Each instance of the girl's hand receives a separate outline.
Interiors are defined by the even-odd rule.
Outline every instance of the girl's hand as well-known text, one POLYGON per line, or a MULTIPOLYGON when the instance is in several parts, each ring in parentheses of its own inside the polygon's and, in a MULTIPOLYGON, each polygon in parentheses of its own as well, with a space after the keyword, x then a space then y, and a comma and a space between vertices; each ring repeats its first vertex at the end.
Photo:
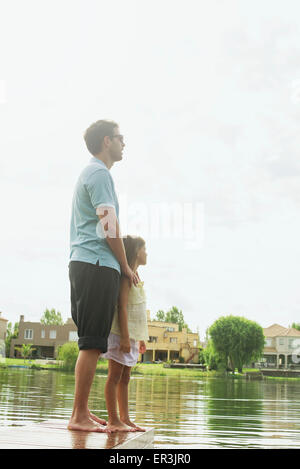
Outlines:
POLYGON ((146 351, 146 345, 144 341, 139 341, 139 353, 144 354, 146 351))
POLYGON ((131 348, 130 345, 130 341, 129 337, 122 337, 121 335, 120 344, 120 350, 124 353, 129 353, 131 348))

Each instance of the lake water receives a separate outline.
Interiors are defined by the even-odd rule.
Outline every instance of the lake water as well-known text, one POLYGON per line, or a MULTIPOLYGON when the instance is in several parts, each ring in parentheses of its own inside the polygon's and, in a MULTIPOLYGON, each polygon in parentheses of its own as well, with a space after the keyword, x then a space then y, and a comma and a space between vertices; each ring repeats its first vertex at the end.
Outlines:
MULTIPOLYGON (((130 415, 138 424, 155 428, 154 448, 300 448, 300 381, 277 381, 273 380, 255 381, 219 378, 199 378, 152 376, 141 377, 133 376, 130 383, 130 415)), ((69 419, 73 403, 74 381, 74 374, 54 371, 47 371, 0 369, 0 426, 23 425, 28 422, 39 422, 47 419, 69 419)), ((90 409, 100 417, 107 418, 104 396, 105 375, 97 374, 92 387, 89 404, 90 409)))

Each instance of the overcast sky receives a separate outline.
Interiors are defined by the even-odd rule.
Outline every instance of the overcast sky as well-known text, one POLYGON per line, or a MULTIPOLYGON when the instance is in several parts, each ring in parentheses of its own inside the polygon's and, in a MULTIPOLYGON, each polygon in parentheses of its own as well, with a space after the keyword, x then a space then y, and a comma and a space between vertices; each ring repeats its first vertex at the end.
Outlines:
POLYGON ((118 121, 126 144, 123 160, 112 167, 111 171, 119 198, 123 233, 143 235, 147 241, 148 265, 138 271, 144 282, 152 318, 159 309, 167 310, 174 305, 183 311, 186 321, 195 332, 198 326, 202 341, 206 330, 220 315, 237 314, 256 321, 264 327, 277 323, 287 327, 294 321, 300 322, 300 222, 299 218, 300 200, 300 8, 298 0, 236 0, 186 0, 127 0, 17 1, 1 2, 0 25, 0 198, 1 202, 0 287, 0 308, 4 317, 15 323, 23 313, 26 320, 39 321, 46 307, 58 309, 66 320, 70 315, 68 270, 69 246, 69 227, 73 189, 79 174, 90 158, 83 141, 83 132, 94 121, 104 118, 118 121), (162 232, 157 219, 169 220, 170 233, 162 232), (192 214, 191 230, 183 229, 192 214))

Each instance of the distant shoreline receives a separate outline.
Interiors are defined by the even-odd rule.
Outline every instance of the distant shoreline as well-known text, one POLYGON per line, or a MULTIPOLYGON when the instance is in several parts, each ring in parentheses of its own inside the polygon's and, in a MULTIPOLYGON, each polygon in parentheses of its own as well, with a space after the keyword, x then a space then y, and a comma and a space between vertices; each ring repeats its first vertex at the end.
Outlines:
MULTIPOLYGON (((164 368, 163 363, 159 364, 151 364, 139 363, 132 368, 131 376, 182 376, 194 378, 196 377, 239 379, 246 379, 246 373, 260 371, 255 369, 245 369, 242 374, 237 372, 235 374, 212 370, 206 371, 195 369, 182 369, 164 368)), ((38 365, 34 363, 34 360, 16 359, 7 358, 0 360, 0 369, 9 369, 22 370, 27 369, 40 371, 49 370, 73 373, 73 371, 67 370, 62 366, 58 364, 38 365)), ((108 370, 108 364, 107 360, 99 360, 96 371, 97 374, 107 374, 108 370)), ((264 376, 263 379, 300 381, 300 377, 284 377, 264 376)))

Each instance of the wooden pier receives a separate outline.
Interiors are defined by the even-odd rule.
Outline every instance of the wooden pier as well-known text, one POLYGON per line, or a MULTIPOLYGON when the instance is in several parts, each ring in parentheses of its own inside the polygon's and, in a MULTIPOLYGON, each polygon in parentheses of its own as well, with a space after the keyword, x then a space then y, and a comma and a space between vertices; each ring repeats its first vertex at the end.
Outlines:
POLYGON ((68 420, 50 420, 40 423, 35 423, 22 426, 14 426, 0 427, 0 449, 108 449, 112 450, 135 449, 153 449, 154 429, 150 428, 143 432, 130 432, 102 433, 75 431, 71 431, 67 429, 68 420))

